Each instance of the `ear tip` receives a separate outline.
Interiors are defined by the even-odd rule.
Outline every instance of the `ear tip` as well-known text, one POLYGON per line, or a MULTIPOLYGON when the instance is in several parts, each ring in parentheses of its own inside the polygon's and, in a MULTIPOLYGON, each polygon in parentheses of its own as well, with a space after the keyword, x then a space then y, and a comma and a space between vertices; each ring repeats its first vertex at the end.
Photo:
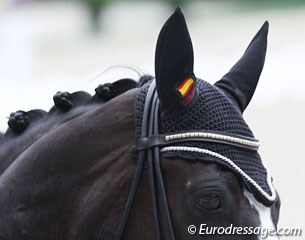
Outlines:
POLYGON ((180 6, 176 7, 174 14, 175 13, 182 13, 182 10, 180 6))
POLYGON ((266 47, 267 43, 268 34, 269 28, 269 22, 267 21, 265 21, 255 36, 252 40, 249 46, 248 45, 248 49, 255 41, 256 43, 259 42, 261 47, 266 47))
POLYGON ((184 15, 182 10, 180 6, 178 6, 175 10, 172 16, 175 17, 180 17, 184 18, 184 15))
POLYGON ((268 34, 269 26, 269 22, 267 21, 265 21, 261 28, 261 32, 262 31, 266 34, 268 34))
POLYGON ((181 8, 178 6, 175 10, 174 12, 168 19, 164 25, 163 28, 166 26, 166 29, 169 25, 173 25, 177 24, 178 21, 180 25, 182 22, 182 24, 186 22, 185 19, 184 15, 181 8))

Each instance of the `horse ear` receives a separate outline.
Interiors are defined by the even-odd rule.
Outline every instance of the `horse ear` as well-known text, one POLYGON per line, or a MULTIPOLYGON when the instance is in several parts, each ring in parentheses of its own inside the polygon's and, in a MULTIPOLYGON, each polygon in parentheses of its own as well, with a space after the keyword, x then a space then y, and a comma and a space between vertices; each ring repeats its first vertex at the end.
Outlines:
POLYGON ((267 41, 268 29, 269 25, 267 21, 266 21, 251 42, 242 57, 221 80, 214 84, 223 89, 232 95, 238 103, 240 108, 242 112, 245 110, 251 99, 253 95, 255 90, 261 73, 264 65, 267 45, 267 41))
POLYGON ((160 100, 161 116, 163 119, 175 115, 189 107, 194 102, 197 95, 196 84, 196 79, 193 73, 193 64, 194 60, 192 43, 185 20, 184 16, 180 8, 177 8, 171 17, 166 22, 160 32, 157 42, 155 57, 155 73, 158 96, 160 100))

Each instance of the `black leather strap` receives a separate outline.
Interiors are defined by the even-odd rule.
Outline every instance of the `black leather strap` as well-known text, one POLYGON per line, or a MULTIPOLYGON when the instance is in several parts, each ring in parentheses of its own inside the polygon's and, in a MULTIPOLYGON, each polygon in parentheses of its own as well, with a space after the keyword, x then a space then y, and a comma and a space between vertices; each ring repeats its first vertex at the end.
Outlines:
MULTIPOLYGON (((160 224, 158 214, 159 209, 158 208, 158 194, 156 180, 155 182, 156 177, 156 173, 154 165, 154 153, 152 149, 147 149, 148 170, 149 184, 151 193, 153 218, 154 222, 156 239, 161 240, 161 235, 160 224)), ((152 101, 152 107, 148 121, 149 123, 149 136, 153 135, 154 133, 154 126, 153 115, 155 110, 157 97, 156 90, 155 92, 152 101)))
MULTIPOLYGON (((160 151, 158 146, 153 147, 153 152, 155 167, 156 177, 158 193, 160 200, 160 208, 159 215, 162 222, 163 229, 164 239, 169 240, 175 240, 174 232, 172 226, 169 208, 168 206, 166 193, 164 185, 161 167, 160 158, 160 151)), ((158 118, 159 114, 159 101, 157 98, 156 103, 156 107, 154 113, 153 119, 154 127, 154 134, 158 134, 159 132, 158 124, 159 120, 158 118)))
MULTIPOLYGON (((127 201, 122 219, 117 233, 115 239, 117 240, 121 240, 123 237, 125 229, 127 224, 128 218, 132 208, 134 202, 134 198, 140 181, 146 156, 145 152, 141 151, 138 155, 138 160, 135 174, 131 187, 127 201)), ((155 84, 151 83, 147 93, 144 110, 143 115, 141 133, 141 137, 143 138, 147 137, 148 133, 147 119, 149 119, 149 116, 151 108, 151 100, 154 94, 155 90, 155 84)))
MULTIPOLYGON (((149 137, 138 139, 136 146, 137 151, 138 150, 143 150, 151 148, 155 146, 166 146, 177 143, 184 142, 196 141, 220 143, 238 147, 251 150, 257 151, 259 147, 258 140, 238 135, 231 134, 225 133, 221 133, 214 131, 196 131, 196 133, 200 132, 201 133, 212 134, 216 134, 229 137, 247 141, 248 141, 254 144, 253 145, 247 144, 245 144, 241 142, 236 142, 219 138, 203 137, 194 137, 180 138, 168 140, 167 141, 165 137, 169 135, 154 135, 149 137)), ((195 131, 189 131, 186 133, 195 133, 195 131)), ((178 133, 171 133, 174 134, 180 134, 180 132, 178 133)))
MULTIPOLYGON (((175 240, 174 234, 171 222, 170 212, 168 207, 166 193, 163 180, 160 162, 160 153, 158 145, 153 147, 142 149, 138 154, 138 161, 134 178, 132 184, 123 216, 115 239, 120 240, 123 238, 128 219, 133 205, 134 199, 141 177, 145 160, 147 160, 149 182, 151 194, 153 215, 155 230, 155 239, 159 240, 163 239, 168 240, 175 240)), ((150 85, 146 98, 143 115, 141 133, 141 139, 149 139, 151 136, 159 134, 158 122, 159 112, 159 103, 154 80, 150 85)))

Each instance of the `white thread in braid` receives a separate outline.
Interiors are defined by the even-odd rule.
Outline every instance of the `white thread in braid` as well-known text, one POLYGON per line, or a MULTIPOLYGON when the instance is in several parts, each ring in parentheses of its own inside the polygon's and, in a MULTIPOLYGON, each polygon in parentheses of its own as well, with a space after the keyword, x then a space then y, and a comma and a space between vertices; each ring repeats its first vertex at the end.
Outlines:
POLYGON ((271 195, 270 195, 266 192, 249 176, 231 160, 228 158, 218 153, 205 149, 195 147, 175 146, 169 146, 161 149, 161 152, 176 151, 182 151, 195 152, 207 154, 218 158, 224 161, 234 168, 238 173, 239 173, 253 186, 268 200, 272 202, 276 199, 276 194, 275 190, 271 181, 271 176, 270 176, 268 168, 265 167, 267 172, 267 183, 270 189, 271 193, 271 195))
POLYGON ((257 147, 257 149, 260 145, 261 144, 257 141, 253 141, 240 138, 226 135, 215 133, 194 132, 185 132, 187 133, 183 133, 173 134, 165 136, 165 140, 168 141, 178 139, 197 138, 204 138, 217 139, 235 143, 237 143, 248 146, 257 147))

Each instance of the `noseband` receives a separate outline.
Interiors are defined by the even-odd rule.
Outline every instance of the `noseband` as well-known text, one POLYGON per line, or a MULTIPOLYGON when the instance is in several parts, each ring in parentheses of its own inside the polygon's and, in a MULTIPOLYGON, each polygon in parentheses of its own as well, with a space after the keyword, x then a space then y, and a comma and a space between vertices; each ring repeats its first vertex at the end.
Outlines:
MULTIPOLYGON (((259 146, 258 140, 252 138, 220 132, 212 131, 191 131, 159 135, 159 101, 156 89, 155 81, 152 81, 149 87, 146 97, 143 114, 141 130, 141 138, 137 141, 136 148, 138 151, 138 158, 136 171, 129 194, 122 219, 115 239, 118 240, 122 239, 133 204, 135 195, 139 184, 144 167, 146 158, 147 160, 148 173, 152 204, 154 224, 156 236, 158 240, 164 239, 169 240, 174 240, 175 238, 171 221, 170 213, 167 201, 167 198, 162 175, 160 160, 160 153, 169 149, 171 144, 189 141, 202 141, 220 143, 226 144, 252 150, 258 150, 259 146), (161 146, 166 146, 160 150, 161 146), (162 233, 160 226, 162 226, 162 233)), ((173 152, 178 147, 172 147, 173 152)))

